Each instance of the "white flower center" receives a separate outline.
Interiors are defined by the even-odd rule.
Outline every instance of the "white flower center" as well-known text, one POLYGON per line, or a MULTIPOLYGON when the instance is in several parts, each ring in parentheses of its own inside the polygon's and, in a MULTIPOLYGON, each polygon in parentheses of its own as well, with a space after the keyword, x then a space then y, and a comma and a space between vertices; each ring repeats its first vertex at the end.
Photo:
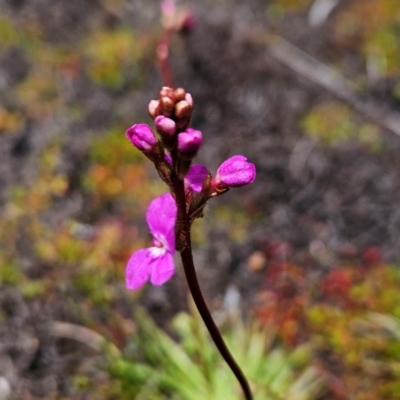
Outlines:
POLYGON ((157 258, 162 256, 168 251, 164 248, 162 247, 152 247, 150 248, 151 254, 154 258, 157 258))
POLYGON ((164 255, 167 251, 168 248, 167 243, 165 237, 161 236, 162 235, 158 235, 153 238, 153 243, 154 247, 151 247, 151 253, 155 258, 164 255))

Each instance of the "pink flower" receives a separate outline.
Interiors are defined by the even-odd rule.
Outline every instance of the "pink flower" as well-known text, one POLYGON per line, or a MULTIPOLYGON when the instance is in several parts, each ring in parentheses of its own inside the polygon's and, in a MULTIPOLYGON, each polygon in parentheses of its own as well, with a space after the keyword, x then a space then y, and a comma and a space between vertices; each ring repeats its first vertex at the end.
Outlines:
POLYGON ((169 192, 153 200, 149 206, 146 215, 146 220, 153 238, 153 247, 138 250, 132 254, 127 264, 126 271, 126 287, 131 290, 139 289, 142 286, 149 280, 154 285, 158 286, 163 284, 171 278, 175 271, 173 256, 175 249, 175 227, 177 212, 176 202, 169 192))
POLYGON ((223 162, 217 170, 216 175, 213 181, 213 186, 218 186, 222 184, 229 187, 234 187, 243 186, 253 182, 256 176, 256 172, 255 165, 251 163, 247 162, 247 158, 241 155, 236 155, 223 162))

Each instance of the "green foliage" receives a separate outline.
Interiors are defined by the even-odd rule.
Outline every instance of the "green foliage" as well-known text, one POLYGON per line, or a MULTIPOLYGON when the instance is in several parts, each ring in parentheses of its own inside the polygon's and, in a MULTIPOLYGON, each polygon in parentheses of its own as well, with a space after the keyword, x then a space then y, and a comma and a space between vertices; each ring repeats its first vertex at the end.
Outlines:
POLYGON ((5 262, 5 261, 0 259, 1 270, 0 279, 0 284, 10 285, 11 286, 15 286, 19 284, 23 279, 23 275, 16 267, 16 266, 10 263, 5 262))
POLYGON ((274 17, 280 8, 280 13, 284 14, 286 12, 292 12, 306 9, 312 2, 312 0, 275 0, 269 4, 267 11, 270 16, 271 12, 274 17))
POLYGON ((138 62, 143 55, 140 43, 131 30, 124 28, 106 31, 95 31, 83 42, 83 50, 84 54, 87 59, 87 73, 94 83, 113 89, 121 89, 124 85, 129 84, 135 85, 141 81, 143 74, 138 62))
POLYGON ((340 43, 349 46, 364 55, 367 63, 372 62, 377 69, 377 73, 382 77, 400 73, 400 58, 398 50, 400 39, 400 10, 396 1, 390 0, 356 0, 347 3, 343 9, 335 16, 334 32, 336 40, 340 43))
MULTIPOLYGON (((74 289, 82 293, 89 303, 102 304, 111 301, 116 291, 112 289, 115 279, 123 281, 124 261, 128 258, 137 241, 137 246, 146 244, 138 240, 138 232, 124 221, 114 218, 105 219, 100 216, 93 221, 93 226, 71 219, 56 222, 51 216, 58 201, 67 193, 69 186, 68 176, 60 169, 62 145, 61 141, 56 140, 48 144, 39 155, 33 182, 25 187, 17 185, 11 189, 9 199, 5 206, 0 223, 0 235, 2 239, 2 248, 0 254, 1 273, 0 278, 1 283, 18 286, 27 298, 44 296, 59 286, 74 284, 74 289), (37 266, 36 279, 28 280, 20 270, 21 256, 17 245, 22 241, 29 245, 30 266, 37 266), (55 282, 50 285, 46 278, 51 276, 55 282)), ((132 168, 119 178, 110 173, 107 179, 117 180, 122 192, 131 195, 132 181, 138 188, 146 176, 142 166, 133 164, 125 168, 132 168), (122 184, 119 179, 127 179, 122 184)), ((120 171, 124 171, 122 144, 116 144, 115 135, 110 139, 111 145, 107 145, 107 137, 102 140, 106 148, 118 150, 122 162, 120 171)), ((145 203, 135 211, 127 211, 126 215, 135 216, 145 208, 145 203)), ((101 180, 99 186, 107 184, 107 181, 101 180)), ((127 142, 126 149, 134 153, 127 142)), ((91 210, 95 207, 97 203, 92 203, 91 210)), ((107 164, 102 168, 109 168, 107 164)))
MULTIPOLYGON (((117 359, 110 368, 110 373, 121 382, 120 399, 131 398, 137 399, 146 398, 167 398, 187 400, 205 398, 212 400, 225 399, 242 399, 242 394, 235 378, 222 359, 214 345, 211 341, 199 316, 192 306, 191 314, 182 313, 175 317, 172 323, 172 332, 180 338, 179 344, 174 341, 153 323, 143 311, 138 310, 136 314, 137 331, 131 340, 130 348, 125 359, 117 359), (150 394, 155 397, 144 397, 143 393, 150 394), (139 360, 135 362, 128 359, 139 360)), ((255 399, 266 400, 284 399, 303 400, 315 398, 322 386, 322 379, 313 367, 304 368, 304 364, 309 361, 307 347, 302 347, 289 354, 282 348, 271 346, 275 336, 256 324, 245 323, 237 316, 225 321, 222 328, 226 342, 249 380, 255 395, 255 399)))
POLYGON ((93 213, 101 212, 111 203, 120 205, 120 214, 129 219, 144 214, 147 205, 151 199, 165 191, 165 185, 157 179, 149 179, 149 173, 147 169, 152 167, 143 156, 125 140, 123 133, 125 128, 116 126, 101 134, 92 141, 89 151, 89 155, 91 163, 87 172, 83 178, 83 184, 91 201, 91 209, 93 213))
POLYGON ((342 103, 333 101, 316 105, 303 119, 300 124, 305 133, 315 139, 322 141, 324 144, 333 146, 348 140, 356 140, 365 145, 370 149, 374 151, 379 151, 382 147, 382 142, 379 136, 379 130, 374 126, 369 124, 361 123, 356 120, 353 112, 350 107, 342 103))
POLYGON ((238 206, 229 206, 225 204, 219 204, 221 205, 214 206, 212 212, 216 219, 215 224, 219 226, 229 233, 229 238, 231 241, 239 244, 246 240, 248 232, 251 222, 248 217, 248 213, 238 206))
POLYGON ((6 51, 10 48, 14 46, 20 46, 24 51, 29 52, 39 43, 39 36, 37 31, 35 36, 36 27, 31 24, 24 25, 21 29, 21 25, 16 25, 14 21, 4 16, 0 16, 0 54, 6 51))

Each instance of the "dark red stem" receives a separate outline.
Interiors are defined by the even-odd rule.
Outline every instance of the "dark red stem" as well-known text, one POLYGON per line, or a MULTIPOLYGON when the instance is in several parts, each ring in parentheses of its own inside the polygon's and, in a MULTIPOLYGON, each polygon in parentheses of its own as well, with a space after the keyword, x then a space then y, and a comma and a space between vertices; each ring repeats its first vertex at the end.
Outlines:
POLYGON ((184 244, 183 248, 180 252, 182 262, 189 289, 195 304, 214 342, 220 353, 238 380, 244 393, 246 400, 252 400, 253 398, 249 385, 245 376, 233 357, 226 345, 218 328, 215 323, 204 299, 197 277, 194 265, 192 252, 191 241, 190 221, 186 209, 186 202, 183 181, 177 180, 174 186, 174 191, 178 208, 178 220, 181 225, 181 234, 184 244))
MULTIPOLYGON (((241 369, 234 359, 226 345, 218 328, 215 323, 204 299, 197 277, 193 260, 191 240, 191 218, 186 207, 186 200, 184 186, 184 182, 177 177, 176 170, 176 166, 177 160, 176 153, 172 151, 173 166, 172 179, 170 186, 175 196, 178 209, 177 225, 180 229, 179 236, 182 240, 182 246, 180 252, 182 262, 189 289, 195 304, 209 333, 220 353, 238 380, 244 393, 246 400, 253 400, 252 394, 246 378, 241 369)), ((159 61, 163 83, 166 86, 173 87, 172 76, 169 63, 169 48, 171 37, 173 33, 173 29, 166 29, 157 48, 157 57, 159 61)))

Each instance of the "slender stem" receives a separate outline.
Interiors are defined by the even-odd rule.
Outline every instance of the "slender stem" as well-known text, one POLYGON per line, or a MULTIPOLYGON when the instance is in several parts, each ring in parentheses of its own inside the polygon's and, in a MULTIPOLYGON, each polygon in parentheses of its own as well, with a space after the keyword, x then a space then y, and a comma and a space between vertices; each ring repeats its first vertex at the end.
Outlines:
POLYGON ((194 265, 192 252, 189 216, 187 214, 183 181, 177 180, 174 186, 174 191, 176 198, 178 209, 178 218, 180 221, 182 230, 181 233, 184 240, 184 244, 183 248, 180 252, 182 262, 186 278, 193 300, 214 342, 220 353, 238 380, 244 393, 246 400, 253 400, 252 394, 247 380, 241 369, 233 357, 226 345, 218 328, 215 323, 204 299, 197 277, 194 265))
MULTIPOLYGON (((193 260, 191 241, 191 218, 186 208, 186 200, 183 180, 179 179, 176 173, 176 165, 177 161, 176 152, 171 153, 173 164, 173 175, 171 185, 169 185, 174 193, 178 208, 177 224, 180 229, 180 236, 183 240, 183 245, 180 251, 181 258, 188 286, 195 304, 209 333, 220 353, 238 380, 242 388, 246 400, 253 400, 252 394, 247 380, 241 369, 233 357, 226 345, 218 328, 213 319, 205 301, 197 278, 193 260)), ((173 83, 171 71, 169 63, 169 49, 171 37, 173 33, 173 29, 166 29, 157 48, 157 56, 160 66, 163 83, 166 86, 173 87, 173 83)))
POLYGON ((173 32, 171 29, 167 29, 164 33, 161 39, 156 51, 158 60, 160 65, 161 74, 163 83, 164 86, 173 87, 173 81, 169 61, 169 49, 171 37, 173 32))

